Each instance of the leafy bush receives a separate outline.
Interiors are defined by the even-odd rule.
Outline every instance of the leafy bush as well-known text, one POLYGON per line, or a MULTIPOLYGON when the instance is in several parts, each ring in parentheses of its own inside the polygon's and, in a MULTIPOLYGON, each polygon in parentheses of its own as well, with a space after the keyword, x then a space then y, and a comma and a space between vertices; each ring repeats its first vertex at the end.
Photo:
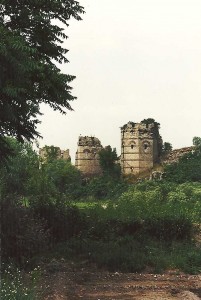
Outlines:
POLYGON ((31 177, 28 183, 28 195, 32 200, 33 202, 40 201, 48 203, 50 198, 60 198, 64 196, 67 199, 71 200, 75 199, 79 195, 80 195, 79 191, 81 186, 81 176, 79 171, 72 165, 70 161, 67 160, 57 159, 44 164, 42 166, 38 171, 37 174, 31 177))
POLYGON ((189 239, 192 235, 193 227, 192 222, 185 217, 181 215, 182 216, 165 215, 167 216, 162 216, 154 218, 146 219, 144 223, 144 228, 145 232, 149 234, 151 237, 161 239, 168 241, 178 240, 185 239, 189 239))
POLYGON ((82 199, 91 197, 98 200, 103 199, 117 199, 127 188, 127 184, 121 181, 117 180, 116 180, 110 176, 104 176, 102 177, 98 177, 93 179, 86 184, 83 188, 81 197, 82 199))
POLYGON ((80 212, 78 208, 74 206, 66 205, 63 203, 49 203, 45 204, 42 204, 35 207, 35 213, 47 222, 47 227, 50 233, 52 242, 53 243, 64 241, 74 236, 78 236, 82 232, 86 226, 86 219, 84 214, 80 212))
POLYGON ((169 165, 166 165, 164 169, 165 171, 166 176, 166 180, 171 181, 176 183, 195 182, 201 182, 201 151, 198 149, 193 152, 187 154, 182 157, 181 157, 179 161, 169 165))
POLYGON ((36 174, 38 170, 39 166, 39 162, 38 157, 36 153, 32 148, 31 144, 27 143, 23 144, 19 142, 12 138, 7 138, 6 140, 12 149, 13 152, 6 164, 1 169, 1 178, 4 185, 4 192, 6 195, 11 194, 23 195, 27 195, 28 191, 28 182, 33 176, 37 176, 36 174))
POLYGON ((194 244, 188 241, 186 243, 178 241, 171 242, 159 241, 146 236, 141 236, 135 237, 124 235, 126 236, 110 239, 112 240, 94 240, 90 238, 79 239, 74 238, 63 244, 58 245, 54 252, 54 256, 65 257, 69 259, 74 259, 78 260, 80 258, 83 262, 83 258, 94 263, 100 268, 104 268, 113 272, 115 271, 132 272, 139 272, 147 268, 153 272, 160 273, 167 269, 174 268, 182 270, 186 272, 195 274, 200 272, 201 260, 201 255, 200 248, 195 246, 194 244))
POLYGON ((73 192, 76 188, 78 186, 81 184, 81 175, 79 171, 72 165, 70 161, 61 159, 56 159, 58 160, 53 160, 52 162, 43 165, 43 171, 46 175, 47 176, 49 181, 53 184, 60 193, 69 193, 73 192))
POLYGON ((200 185, 190 186, 186 184, 179 186, 167 183, 160 184, 152 183, 144 184, 142 184, 130 187, 127 191, 120 196, 118 200, 114 202, 110 201, 104 204, 100 203, 85 209, 91 222, 91 226, 88 230, 87 235, 97 239, 100 238, 107 239, 113 236, 121 236, 125 234, 131 235, 135 235, 139 233, 147 234, 153 238, 168 240, 181 239, 186 239, 191 237, 193 233, 193 224, 200 221, 201 211, 201 200, 200 185))
POLYGON ((27 259, 39 253, 48 249, 49 243, 49 233, 46 229, 46 225, 44 221, 34 215, 33 211, 29 208, 23 207, 16 204, 16 201, 8 199, 3 200, 5 201, 1 201, 1 230, 2 254, 2 258, 7 260, 7 259, 11 258, 20 263, 24 263, 27 259))

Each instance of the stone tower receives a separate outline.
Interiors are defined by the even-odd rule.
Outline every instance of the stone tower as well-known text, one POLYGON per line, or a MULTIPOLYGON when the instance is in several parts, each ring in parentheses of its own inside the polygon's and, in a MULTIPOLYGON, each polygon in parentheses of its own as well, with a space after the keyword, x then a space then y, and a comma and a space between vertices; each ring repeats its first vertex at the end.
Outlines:
POLYGON ((55 159, 71 160, 70 154, 69 153, 69 149, 63 150, 62 150, 58 147, 52 146, 46 146, 44 147, 39 149, 39 155, 43 162, 46 162, 49 155, 50 156, 50 158, 52 153, 54 158, 55 156, 55 159))
POLYGON ((98 153, 102 148, 102 146, 99 140, 95 137, 84 136, 80 136, 78 142, 78 148, 76 153, 75 166, 85 175, 89 176, 100 175, 101 173, 101 168, 99 162, 99 157, 98 153))
POLYGON ((126 175, 131 174, 136 175, 141 173, 152 169, 155 163, 159 162, 162 143, 162 140, 159 134, 159 124, 152 119, 148 119, 139 123, 129 122, 121 127, 121 163, 122 173, 126 175))

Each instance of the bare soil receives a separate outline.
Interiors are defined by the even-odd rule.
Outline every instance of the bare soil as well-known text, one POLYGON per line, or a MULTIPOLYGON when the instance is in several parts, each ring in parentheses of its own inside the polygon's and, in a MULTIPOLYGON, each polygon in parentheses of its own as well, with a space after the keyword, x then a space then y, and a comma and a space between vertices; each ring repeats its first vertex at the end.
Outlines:
POLYGON ((134 273, 121 273, 117 272, 113 273, 102 270, 98 270, 95 266, 89 265, 86 261, 78 264, 66 262, 63 260, 59 261, 53 260, 52 262, 43 266, 42 277, 38 287, 38 294, 37 299, 46 300, 52 299, 59 300, 67 299, 68 300, 81 299, 88 300, 92 299, 101 300, 114 300, 118 299, 127 300, 133 299, 140 300, 157 300, 161 299, 168 300, 178 299, 183 300, 197 300, 201 299, 201 275, 192 275, 184 274, 175 270, 170 270, 163 274, 152 274, 148 272, 140 274, 134 273))

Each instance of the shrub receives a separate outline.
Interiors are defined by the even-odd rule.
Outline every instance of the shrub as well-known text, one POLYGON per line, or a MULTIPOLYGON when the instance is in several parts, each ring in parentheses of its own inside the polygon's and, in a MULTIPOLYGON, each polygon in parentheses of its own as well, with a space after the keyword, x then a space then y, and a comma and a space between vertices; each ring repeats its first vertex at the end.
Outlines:
POLYGON ((74 206, 66 205, 63 203, 47 203, 45 204, 38 205, 35 209, 36 214, 46 221, 48 230, 49 230, 51 237, 53 243, 64 241, 74 236, 78 236, 84 229, 86 225, 86 219, 84 214, 80 212, 78 208, 74 206))
POLYGON ((154 218, 146 219, 144 223, 144 231, 149 234, 152 238, 156 238, 167 241, 179 240, 183 239, 187 239, 191 237, 193 229, 193 226, 192 222, 183 216, 165 215, 167 216, 162 216, 154 218))
POLYGON ((110 198, 111 199, 117 198, 127 189, 127 185, 124 183, 118 180, 116 180, 110 176, 105 176, 103 177, 98 177, 91 180, 84 186, 82 191, 83 195, 81 195, 81 198, 84 194, 86 198, 87 197, 91 197, 90 196, 98 200, 110 198))
POLYGON ((166 165, 165 168, 166 180, 173 182, 179 183, 192 182, 201 182, 201 154, 200 149, 195 149, 193 153, 189 153, 180 158, 179 161, 169 165, 166 165))
POLYGON ((36 153, 32 148, 31 144, 27 143, 22 144, 13 138, 6 138, 8 145, 12 148, 13 154, 9 158, 7 162, 1 169, 1 176, 3 180, 4 188, 4 192, 7 194, 11 194, 26 195, 28 191, 28 183, 31 178, 38 172, 39 162, 38 157, 36 153))
POLYGON ((14 201, 9 199, 5 199, 5 200, 1 202, 1 230, 2 254, 2 258, 5 259, 11 258, 20 263, 22 263, 26 260, 34 255, 46 250, 49 245, 49 233, 46 229, 46 225, 44 221, 35 216, 33 212, 30 208, 23 207, 18 205, 14 201))
POLYGON ((172 184, 152 184, 148 183, 147 186, 144 184, 130 187, 127 192, 123 193, 115 203, 111 201, 104 206, 100 203, 90 208, 87 213, 90 217, 91 224, 88 233, 91 237, 98 239, 98 238, 107 239, 113 236, 121 236, 125 234, 131 235, 135 235, 138 233, 143 233, 152 237, 159 239, 167 240, 186 239, 191 237, 193 232, 193 223, 198 222, 201 214, 201 204, 199 191, 201 186, 189 187, 188 185, 176 186, 172 184))

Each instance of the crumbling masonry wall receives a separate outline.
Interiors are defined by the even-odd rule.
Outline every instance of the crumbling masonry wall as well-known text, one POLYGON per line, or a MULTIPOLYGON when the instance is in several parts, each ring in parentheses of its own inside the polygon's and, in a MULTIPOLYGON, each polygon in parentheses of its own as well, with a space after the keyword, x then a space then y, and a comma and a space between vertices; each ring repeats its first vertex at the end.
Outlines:
POLYGON ((62 150, 58 147, 50 146, 46 146, 44 147, 39 149, 39 155, 43 162, 45 162, 46 161, 49 154, 48 153, 49 150, 50 152, 52 147, 56 152, 56 158, 58 159, 71 160, 70 154, 69 153, 69 149, 63 150, 62 150))
POLYGON ((84 175, 89 176, 100 175, 101 173, 101 168, 99 162, 99 157, 98 153, 102 148, 102 146, 99 140, 95 137, 84 136, 80 136, 78 140, 78 146, 76 154, 75 165, 84 175))
POLYGON ((189 147, 186 147, 178 149, 175 149, 167 153, 167 155, 164 155, 166 156, 162 158, 162 162, 164 165, 167 164, 171 164, 179 161, 180 158, 187 154, 192 153, 195 151, 195 147, 193 146, 189 147))

